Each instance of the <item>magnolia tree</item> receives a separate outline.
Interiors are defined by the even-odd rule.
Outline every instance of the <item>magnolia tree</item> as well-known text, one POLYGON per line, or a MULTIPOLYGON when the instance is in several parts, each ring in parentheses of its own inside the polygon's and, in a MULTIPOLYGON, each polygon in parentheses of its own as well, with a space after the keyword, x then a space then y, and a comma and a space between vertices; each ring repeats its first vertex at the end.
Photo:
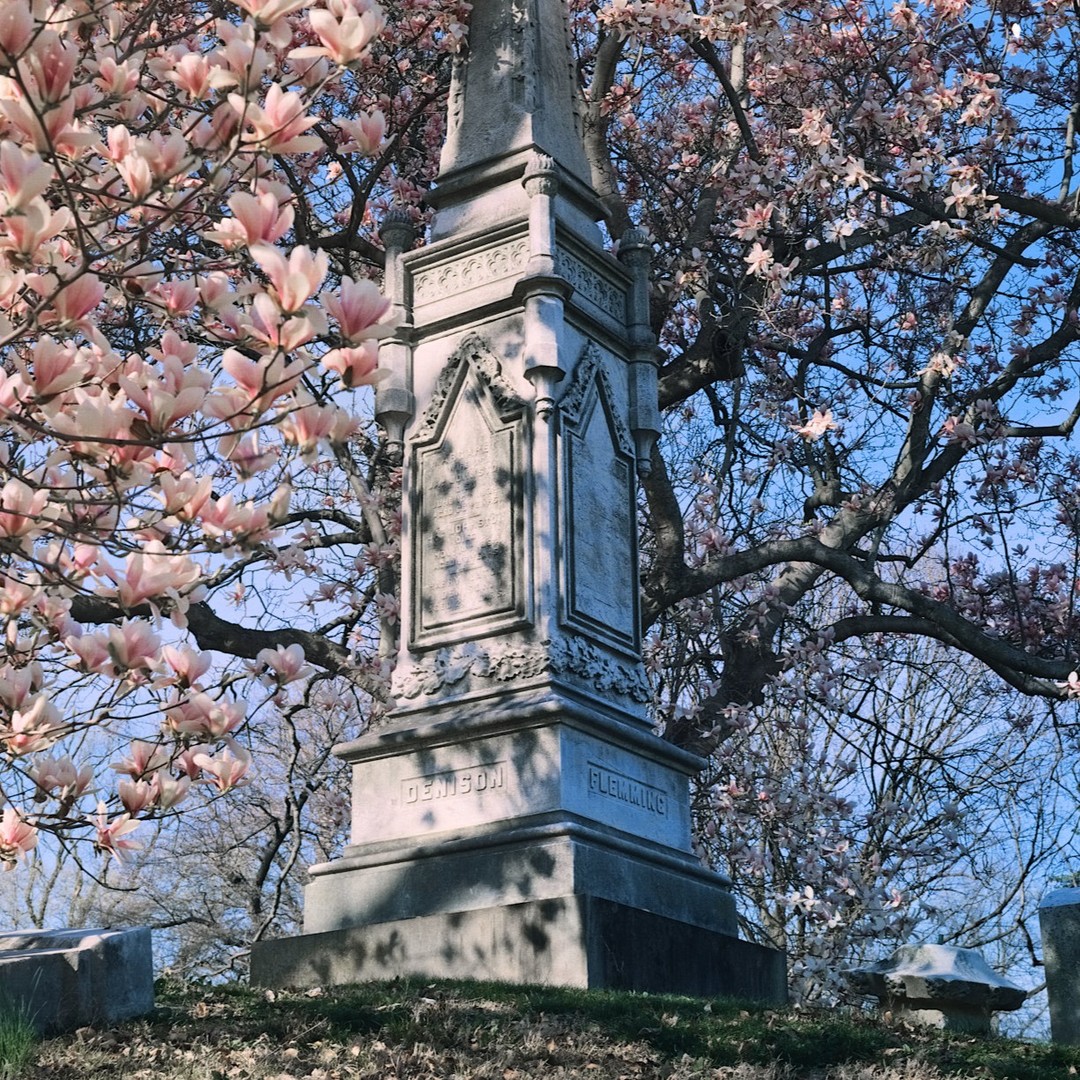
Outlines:
POLYGON ((711 697, 668 729, 676 740, 714 746, 730 709, 759 702, 784 668, 808 661, 807 692, 828 698, 832 659, 843 642, 899 634, 927 636, 971 655, 1016 690, 1060 701, 1080 692, 1076 676, 1077 461, 1067 444, 1080 410, 1071 375, 1080 325, 1073 153, 1077 87, 1069 64, 1076 28, 1073 9, 1057 4, 906 3, 695 4, 671 1, 602 6, 598 37, 584 14, 590 48, 590 150, 615 228, 633 215, 646 215, 659 242, 653 320, 669 355, 661 370, 661 398, 671 417, 669 452, 646 481, 652 543, 644 576, 646 620, 655 625, 680 604, 715 627, 711 697), (810 600, 838 580, 844 587, 827 610, 810 600))
POLYGON ((796 1000, 835 1000, 849 992, 844 969, 881 959, 899 945, 923 939, 984 949, 990 962, 1029 988, 1038 983, 1037 906, 1045 887, 1079 855, 1076 828, 1078 778, 1075 749, 1056 732, 1046 712, 1018 709, 1014 696, 997 693, 975 666, 950 664, 940 643, 915 640, 877 650, 878 669, 872 678, 845 677, 829 706, 773 691, 769 709, 744 712, 699 779, 694 806, 698 848, 708 862, 731 876, 747 935, 788 952, 790 988, 796 1000))
MULTIPOLYGON (((353 255, 368 199, 382 176, 386 112, 407 118, 397 131, 398 161, 408 161, 409 119, 420 92, 401 77, 408 65, 382 44, 387 12, 370 0, 334 0, 312 9, 292 0, 244 0, 235 4, 11 1, 0 12, 0 433, 3 654, 0 660, 0 860, 9 868, 49 831, 65 844, 83 837, 111 856, 133 849, 139 818, 172 812, 196 785, 222 795, 246 783, 253 763, 241 731, 264 703, 283 703, 290 682, 317 698, 321 668, 364 690, 381 689, 378 652, 351 638, 360 613, 374 600, 393 610, 385 574, 396 550, 392 519, 349 449, 372 438, 354 411, 356 388, 373 381, 386 304, 353 255), (242 606, 251 578, 267 584, 255 603, 284 615, 276 627, 219 614, 223 596, 242 606), (348 549, 315 596, 300 586, 314 551, 348 549), (307 631, 282 608, 306 604, 316 613, 307 631), (349 512, 338 511, 330 470, 350 493, 349 512), (345 594, 327 624, 319 606, 345 594)), ((458 5, 398 4, 393 37, 434 55, 459 43, 458 5)))

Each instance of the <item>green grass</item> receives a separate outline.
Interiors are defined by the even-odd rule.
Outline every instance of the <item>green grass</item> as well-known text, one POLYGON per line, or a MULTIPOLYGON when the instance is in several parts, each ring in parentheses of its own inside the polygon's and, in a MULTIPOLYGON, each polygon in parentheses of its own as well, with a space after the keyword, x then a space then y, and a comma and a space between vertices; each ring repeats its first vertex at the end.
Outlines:
POLYGON ((109 1032, 83 1033, 42 1042, 19 1080, 414 1080, 554 1080, 574 1076, 597 1080, 891 1080, 1064 1080, 1080 1075, 1080 1050, 1001 1039, 952 1036, 888 1024, 860 1012, 836 1010, 778 1010, 737 1002, 668 996, 511 986, 470 982, 396 981, 305 994, 301 992, 268 993, 239 986, 211 987, 162 984, 154 1016, 109 1032))
POLYGON ((0 1080, 15 1080, 20 1076, 32 1059, 39 1040, 30 1016, 25 1007, 11 1000, 0 991, 0 1080))

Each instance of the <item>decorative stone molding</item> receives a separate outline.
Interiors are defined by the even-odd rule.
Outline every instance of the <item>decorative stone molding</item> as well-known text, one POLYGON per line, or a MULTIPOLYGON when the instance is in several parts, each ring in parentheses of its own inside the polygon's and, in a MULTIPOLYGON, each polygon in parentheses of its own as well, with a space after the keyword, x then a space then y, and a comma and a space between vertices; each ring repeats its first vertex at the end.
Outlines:
POLYGON ((413 304, 426 304, 476 287, 516 276, 524 272, 529 256, 529 243, 527 238, 519 237, 484 251, 478 252, 445 264, 418 271, 413 278, 413 304))
POLYGON ((584 262, 563 248, 559 248, 556 257, 557 272, 574 287, 575 293, 585 297, 603 312, 621 324, 626 321, 626 292, 614 283, 600 276, 584 262))
POLYGON ((473 643, 441 649, 418 662, 400 677, 393 689, 394 696, 410 699, 437 694, 460 683, 467 678, 489 685, 539 677, 546 673, 575 676, 584 680, 600 693, 618 693, 642 704, 651 700, 651 689, 642 667, 619 663, 604 655, 595 647, 583 641, 558 639, 545 644, 533 645, 517 645, 507 642, 484 645, 473 643))
POLYGON ((471 335, 464 340, 450 357, 441 371, 429 402, 411 437, 411 442, 424 442, 431 438, 437 427, 447 401, 457 384, 462 366, 467 363, 489 392, 499 414, 505 418, 518 414, 525 408, 525 403, 502 373, 501 365, 488 344, 477 335, 471 335))
POLYGON ((621 449, 630 459, 634 457, 634 441, 626 424, 616 407, 617 398, 610 377, 599 350, 595 343, 590 341, 583 351, 569 383, 559 401, 560 411, 565 420, 575 425, 581 421, 593 389, 599 382, 602 394, 606 400, 607 412, 611 420, 621 449))

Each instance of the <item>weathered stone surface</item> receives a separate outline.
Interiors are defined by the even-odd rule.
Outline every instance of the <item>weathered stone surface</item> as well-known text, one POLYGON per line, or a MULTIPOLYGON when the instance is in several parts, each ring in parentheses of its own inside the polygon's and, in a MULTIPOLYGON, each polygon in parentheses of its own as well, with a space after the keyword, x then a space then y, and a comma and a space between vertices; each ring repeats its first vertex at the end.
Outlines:
POLYGON ((1045 896, 1040 905, 1039 913, 1052 1034, 1053 1041, 1069 1045, 1080 1045, 1080 888, 1053 890, 1045 896))
POLYGON ((847 973, 855 991, 880 998, 881 1007, 919 1024, 957 1031, 985 1032, 990 1030, 991 1013, 1019 1009, 1026 999, 1026 991, 994 972, 977 950, 935 944, 901 946, 889 959, 847 973))
POLYGON ((388 841, 427 844, 446 841, 478 827, 560 813, 625 832, 634 839, 663 845, 675 852, 690 853, 688 777, 698 761, 653 737, 580 709, 573 713, 567 708, 552 717, 521 712, 508 718, 511 727, 493 730, 463 725, 449 730, 415 728, 391 738, 379 732, 337 749, 354 768, 352 840, 353 847, 388 841))
POLYGON ((102 929, 68 929, 49 931, 0 932, 0 991, 16 1008, 23 1009, 37 1029, 44 1033, 71 1031, 80 1027, 106 1025, 146 1014, 154 1008, 153 972, 150 929, 144 928, 122 930, 102 929))
POLYGON ((642 909, 712 932, 736 934, 735 906, 724 880, 700 867, 690 856, 675 857, 661 847, 630 843, 611 830, 570 824, 552 814, 547 820, 505 831, 479 830, 452 843, 441 843, 429 847, 350 849, 343 859, 312 868, 312 879, 305 894, 305 933, 321 932, 369 923, 376 923, 577 895, 587 895, 642 909))
POLYGON ((592 897, 565 896, 450 914, 442 914, 260 943, 251 954, 252 981, 263 986, 317 986, 405 976, 458 977, 467 970, 473 978, 590 988, 642 990, 710 996, 726 995, 781 1004, 787 999, 784 955, 730 935, 701 929, 645 911, 592 897))

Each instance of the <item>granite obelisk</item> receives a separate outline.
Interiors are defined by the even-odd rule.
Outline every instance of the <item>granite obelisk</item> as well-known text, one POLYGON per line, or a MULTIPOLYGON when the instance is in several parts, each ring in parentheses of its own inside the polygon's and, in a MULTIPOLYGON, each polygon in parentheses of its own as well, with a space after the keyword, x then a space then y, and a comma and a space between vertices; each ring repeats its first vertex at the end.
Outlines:
POLYGON ((641 663, 635 473, 646 468, 658 433, 656 345, 648 326, 648 244, 636 229, 621 238, 619 259, 604 250, 584 143, 564 0, 473 0, 468 46, 455 66, 430 242, 414 251, 408 222, 392 215, 382 231, 387 253, 386 291, 401 312, 401 327, 383 346, 376 416, 403 455, 404 491, 400 652, 392 681, 396 704, 389 726, 336 749, 353 767, 352 842, 340 859, 312 868, 302 937, 260 945, 252 955, 252 979, 266 983, 322 983, 407 975, 464 977, 782 998, 783 957, 737 939, 734 905, 724 880, 701 867, 691 850, 688 783, 700 760, 653 735, 648 717, 649 686, 641 663))

